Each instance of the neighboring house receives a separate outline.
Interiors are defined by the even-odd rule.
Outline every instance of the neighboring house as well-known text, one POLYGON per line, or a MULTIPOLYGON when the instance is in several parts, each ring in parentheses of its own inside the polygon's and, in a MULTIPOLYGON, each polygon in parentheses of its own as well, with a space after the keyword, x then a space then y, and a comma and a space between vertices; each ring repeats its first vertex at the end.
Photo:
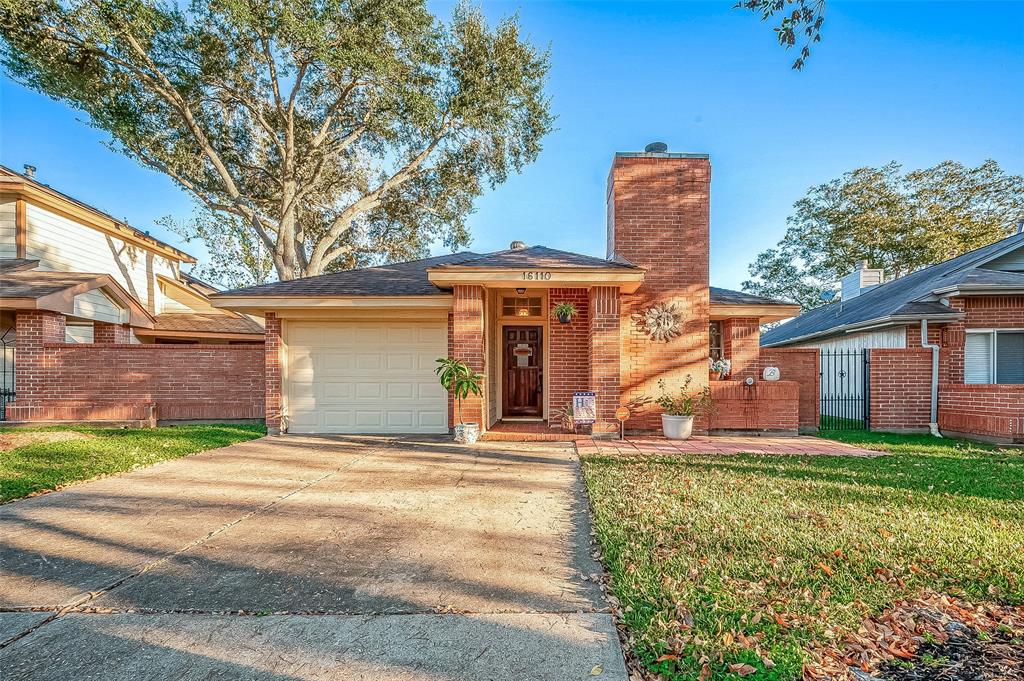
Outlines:
MULTIPOLYGON (((1024 436, 1024 232, 886 283, 883 272, 862 266, 843 279, 841 300, 808 312, 765 333, 760 342, 766 348, 797 347, 836 351, 920 349, 924 345, 937 347, 937 361, 928 386, 937 399, 930 399, 931 423, 953 431, 1016 439, 1024 436), (978 427, 982 421, 992 427, 978 427)), ((885 423, 903 429, 920 429, 920 422, 915 415, 906 420, 884 414, 879 404, 871 407, 885 423)), ((890 411, 899 411, 905 403, 896 403, 890 411)), ((872 352, 881 358, 893 354, 872 352)), ((823 391, 828 381, 823 375, 823 391)))
MULTIPOLYGON (((450 400, 433 373, 437 357, 460 358, 485 377, 483 396, 466 400, 462 419, 488 428, 502 421, 556 421, 557 411, 570 403, 576 391, 594 391, 599 427, 612 427, 617 408, 642 396, 656 396, 660 378, 676 390, 688 374, 694 376, 694 389, 709 384, 708 355, 726 354, 738 378, 757 373, 759 324, 794 316, 797 306, 709 286, 709 211, 710 163, 707 155, 654 152, 616 154, 608 181, 607 259, 514 242, 508 250, 484 254, 466 252, 228 291, 211 296, 216 307, 265 317, 266 324, 266 422, 271 431, 358 433, 446 433, 453 422, 450 400), (644 315, 659 312, 677 334, 667 340, 652 340, 642 322, 644 315), (552 318, 552 308, 570 301, 580 313, 567 325, 552 318)), ((799 385, 785 381, 748 387, 738 380, 712 383, 730 419, 721 428, 796 431, 799 385)), ((648 408, 633 415, 627 426, 637 429, 660 429, 658 410, 648 408)))
POLYGON ((4 356, 0 386, 7 394, 15 389, 18 315, 46 311, 60 317, 61 335, 48 339, 71 344, 216 344, 263 343, 263 329, 258 321, 239 313, 212 308, 208 297, 215 289, 181 272, 181 265, 196 262, 193 257, 107 214, 44 185, 32 177, 0 166, 0 343, 4 356))

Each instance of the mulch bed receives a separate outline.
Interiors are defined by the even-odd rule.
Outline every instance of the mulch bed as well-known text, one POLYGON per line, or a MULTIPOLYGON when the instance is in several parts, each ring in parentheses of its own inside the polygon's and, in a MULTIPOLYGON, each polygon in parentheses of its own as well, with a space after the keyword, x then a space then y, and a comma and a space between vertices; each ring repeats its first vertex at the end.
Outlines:
POLYGON ((878 617, 864 620, 858 630, 828 647, 813 651, 817 661, 804 667, 804 681, 1024 681, 1024 607, 1004 606, 993 604, 975 605, 955 597, 932 593, 918 599, 902 601, 878 617))

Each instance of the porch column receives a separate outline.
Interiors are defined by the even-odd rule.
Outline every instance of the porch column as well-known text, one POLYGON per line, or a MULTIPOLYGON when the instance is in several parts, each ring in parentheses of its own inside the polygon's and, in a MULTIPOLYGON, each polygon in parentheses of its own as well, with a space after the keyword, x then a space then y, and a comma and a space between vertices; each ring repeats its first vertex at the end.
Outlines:
POLYGON ((265 361, 265 423, 269 434, 274 435, 280 434, 282 416, 281 412, 282 406, 282 374, 281 369, 283 344, 282 339, 282 321, 272 312, 266 312, 265 317, 265 341, 264 345, 265 361))
MULTIPOLYGON (((462 420, 467 423, 479 423, 482 432, 487 426, 486 420, 485 397, 487 393, 486 376, 484 330, 485 326, 484 307, 484 290, 482 286, 474 285, 455 285, 453 292, 453 303, 451 336, 449 352, 450 357, 465 362, 473 371, 485 375, 481 396, 471 395, 462 401, 462 420)), ((457 411, 453 416, 452 426, 457 419, 457 411)))
POLYGON ((132 342, 132 334, 130 326, 121 324, 116 324, 101 322, 93 322, 93 343, 98 344, 128 344, 132 342))
POLYGON ((590 313, 589 326, 589 343, 590 389, 596 392, 596 416, 599 421, 615 422, 615 411, 620 405, 620 353, 621 349, 619 288, 604 286, 595 286, 590 289, 589 302, 590 313))
POLYGON ((16 326, 15 383, 16 397, 14 406, 28 405, 42 401, 49 383, 47 375, 48 370, 45 347, 46 343, 65 343, 65 316, 59 313, 45 310, 16 311, 16 326))

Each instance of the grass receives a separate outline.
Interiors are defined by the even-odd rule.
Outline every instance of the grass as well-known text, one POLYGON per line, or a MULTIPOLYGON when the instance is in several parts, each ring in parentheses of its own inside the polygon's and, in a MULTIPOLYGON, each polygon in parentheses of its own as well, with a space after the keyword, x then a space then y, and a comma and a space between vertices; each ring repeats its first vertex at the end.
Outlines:
POLYGON ((890 456, 875 458, 738 456, 734 457, 586 455, 582 468, 593 508, 595 530, 637 657, 651 670, 669 679, 732 678, 759 679, 799 679, 810 648, 856 627, 863 617, 878 614, 893 602, 928 589, 957 594, 971 600, 1024 604, 1024 456, 1020 452, 948 439, 862 432, 829 432, 824 436, 889 452, 890 456))
POLYGON ((79 427, 58 427, 0 430, 0 436, 39 432, 71 432, 84 434, 83 438, 28 443, 0 454, 0 503, 99 476, 122 472, 167 460, 260 437, 265 434, 264 426, 246 425, 195 425, 149 429, 110 429, 79 427))

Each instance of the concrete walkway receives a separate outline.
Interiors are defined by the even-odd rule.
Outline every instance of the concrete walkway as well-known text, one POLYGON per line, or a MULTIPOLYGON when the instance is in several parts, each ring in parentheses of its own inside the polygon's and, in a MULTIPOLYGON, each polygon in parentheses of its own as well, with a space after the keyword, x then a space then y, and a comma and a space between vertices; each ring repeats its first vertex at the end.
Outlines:
POLYGON ((601 570, 590 556, 588 518, 572 446, 489 443, 466 449, 438 439, 323 438, 288 436, 239 444, 0 507, 0 665, 4 679, 353 679, 437 681, 447 679, 626 679, 615 629, 596 584, 587 577, 601 570))

